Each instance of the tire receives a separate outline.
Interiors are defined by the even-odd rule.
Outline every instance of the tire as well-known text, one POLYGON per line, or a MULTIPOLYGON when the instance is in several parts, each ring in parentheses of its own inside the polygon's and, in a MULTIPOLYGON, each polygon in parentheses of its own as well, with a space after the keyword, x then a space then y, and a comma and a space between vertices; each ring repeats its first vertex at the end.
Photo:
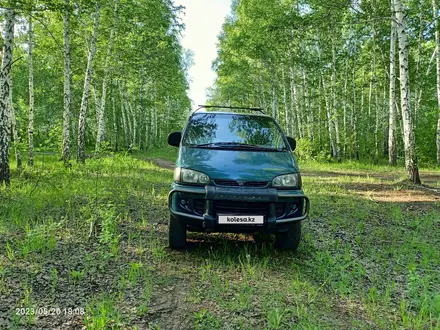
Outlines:
POLYGON ((293 250, 293 251, 297 250, 298 247, 300 242, 301 236, 301 221, 296 221, 298 222, 294 222, 286 232, 276 233, 275 236, 275 247, 279 249, 293 250))
POLYGON ((186 238, 187 230, 186 225, 182 224, 179 220, 170 215, 169 224, 169 247, 173 249, 181 249, 185 248, 186 244, 186 238))

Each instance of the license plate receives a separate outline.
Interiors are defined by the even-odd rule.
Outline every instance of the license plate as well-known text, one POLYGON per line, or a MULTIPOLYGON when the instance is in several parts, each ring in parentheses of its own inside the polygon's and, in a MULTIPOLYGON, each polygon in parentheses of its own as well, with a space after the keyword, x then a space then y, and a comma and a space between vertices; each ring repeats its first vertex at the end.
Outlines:
POLYGON ((218 218, 218 223, 221 224, 244 224, 249 225, 260 224, 264 224, 264 216, 262 215, 220 215, 219 213, 218 218))

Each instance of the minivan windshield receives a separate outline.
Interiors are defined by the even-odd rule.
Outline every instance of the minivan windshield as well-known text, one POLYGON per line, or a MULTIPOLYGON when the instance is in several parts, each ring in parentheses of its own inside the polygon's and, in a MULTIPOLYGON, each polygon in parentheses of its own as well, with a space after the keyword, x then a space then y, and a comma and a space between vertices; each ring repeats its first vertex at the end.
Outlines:
POLYGON ((243 114, 236 114, 200 113, 193 116, 190 120, 187 127, 183 141, 184 146, 201 148, 228 149, 262 150, 269 151, 287 151, 286 145, 283 138, 283 134, 278 126, 272 118, 261 116, 255 116, 243 114))

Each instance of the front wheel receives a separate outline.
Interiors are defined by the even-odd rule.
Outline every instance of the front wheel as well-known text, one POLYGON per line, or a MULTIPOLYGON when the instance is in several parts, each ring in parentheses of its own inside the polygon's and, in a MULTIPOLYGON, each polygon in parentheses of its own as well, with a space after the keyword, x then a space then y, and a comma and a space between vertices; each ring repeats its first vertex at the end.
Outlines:
POLYGON ((275 247, 279 249, 284 249, 293 250, 293 251, 297 249, 299 245, 301 237, 301 221, 297 221, 292 224, 286 232, 276 233, 275 236, 275 247))
POLYGON ((169 224, 169 247, 173 249, 182 249, 185 247, 186 243, 186 234, 187 232, 186 225, 182 224, 182 222, 170 215, 169 224))

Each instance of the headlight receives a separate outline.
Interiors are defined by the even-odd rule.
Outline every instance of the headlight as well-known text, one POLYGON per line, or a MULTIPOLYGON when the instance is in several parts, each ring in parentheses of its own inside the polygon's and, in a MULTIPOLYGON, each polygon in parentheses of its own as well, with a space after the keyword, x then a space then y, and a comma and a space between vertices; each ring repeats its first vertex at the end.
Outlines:
POLYGON ((278 176, 273 179, 272 184, 275 187, 299 187, 300 183, 300 178, 299 173, 293 173, 295 174, 290 174, 278 176))
POLYGON ((177 167, 174 172, 174 179, 176 182, 193 183, 197 183, 206 184, 208 183, 210 179, 209 178, 206 174, 196 171, 188 169, 177 167))

